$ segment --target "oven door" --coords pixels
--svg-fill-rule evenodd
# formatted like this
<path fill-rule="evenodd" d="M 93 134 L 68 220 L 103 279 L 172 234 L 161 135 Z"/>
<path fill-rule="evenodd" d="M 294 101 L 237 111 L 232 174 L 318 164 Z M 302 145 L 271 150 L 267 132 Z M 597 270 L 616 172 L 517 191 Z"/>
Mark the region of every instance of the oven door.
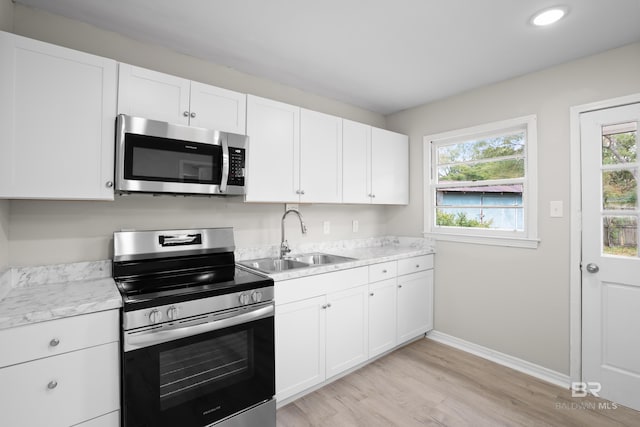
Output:
<path fill-rule="evenodd" d="M 123 423 L 125 427 L 162 427 L 167 426 L 200 427 L 209 425 L 260 403 L 272 399 L 275 392 L 274 333 L 273 302 L 194 318 L 184 321 L 124 333 L 123 380 Z M 275 423 L 275 412 L 272 417 Z"/>

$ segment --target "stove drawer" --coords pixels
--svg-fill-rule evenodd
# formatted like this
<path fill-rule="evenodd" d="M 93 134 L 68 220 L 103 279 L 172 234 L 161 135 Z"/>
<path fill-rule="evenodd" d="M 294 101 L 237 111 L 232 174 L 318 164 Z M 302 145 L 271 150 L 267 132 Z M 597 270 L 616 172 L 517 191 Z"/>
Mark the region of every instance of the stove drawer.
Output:
<path fill-rule="evenodd" d="M 9 385 L 0 387 L 0 399 L 3 409 L 1 417 L 4 425 L 15 427 L 42 426 L 54 427 L 71 426 L 119 409 L 119 348 L 117 343 L 111 343 L 0 369 L 0 384 Z"/>

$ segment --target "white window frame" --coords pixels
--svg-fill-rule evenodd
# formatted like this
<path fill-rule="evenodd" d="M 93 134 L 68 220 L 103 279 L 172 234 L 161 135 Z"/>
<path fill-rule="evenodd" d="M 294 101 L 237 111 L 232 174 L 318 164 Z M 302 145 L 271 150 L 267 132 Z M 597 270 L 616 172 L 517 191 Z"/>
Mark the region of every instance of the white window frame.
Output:
<path fill-rule="evenodd" d="M 511 119 L 425 136 L 423 140 L 423 149 L 424 161 L 423 165 L 424 187 L 424 236 L 438 240 L 504 246 L 528 248 L 537 248 L 539 241 L 537 232 L 538 214 L 537 167 L 537 115 L 528 115 Z M 524 185 L 523 200 L 524 231 L 499 230 L 482 228 L 447 227 L 447 228 L 436 227 L 434 217 L 436 198 L 435 171 L 433 166 L 433 158 L 436 146 L 448 143 L 461 142 L 497 134 L 503 134 L 511 131 L 515 132 L 525 130 L 525 177 L 521 180 Z M 486 181 L 482 184 L 489 185 L 496 183 L 496 181 Z"/>

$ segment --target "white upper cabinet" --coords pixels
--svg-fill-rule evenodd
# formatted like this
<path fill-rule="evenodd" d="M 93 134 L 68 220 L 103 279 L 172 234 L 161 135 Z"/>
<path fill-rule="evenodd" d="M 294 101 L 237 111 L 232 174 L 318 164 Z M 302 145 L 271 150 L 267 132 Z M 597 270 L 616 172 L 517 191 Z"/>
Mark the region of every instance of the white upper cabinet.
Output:
<path fill-rule="evenodd" d="M 259 97 L 247 95 L 247 134 L 249 138 L 249 144 L 247 166 L 247 187 L 246 200 L 254 202 L 299 202 L 300 182 L 300 108 L 295 106 Z"/>
<path fill-rule="evenodd" d="M 241 134 L 245 134 L 246 116 L 246 95 L 236 92 L 143 68 L 121 63 L 119 66 L 118 113 L 167 122 L 206 128 Z"/>
<path fill-rule="evenodd" d="M 300 202 L 319 203 L 340 203 L 342 199 L 342 118 L 309 110 L 301 109 L 300 140 Z"/>
<path fill-rule="evenodd" d="M 343 203 L 372 203 L 371 194 L 371 126 L 356 122 L 344 119 L 343 122 Z"/>
<path fill-rule="evenodd" d="M 113 199 L 114 124 L 116 112 L 116 90 L 117 74 L 115 61 L 7 33 L 0 31 L 0 198 L 82 199 Z"/>
<path fill-rule="evenodd" d="M 388 204 L 408 204 L 408 136 L 347 120 L 343 120 L 343 203 Z"/>
<path fill-rule="evenodd" d="M 371 145 L 371 197 L 376 204 L 409 204 L 409 167 L 408 136 L 377 128 L 372 128 Z"/>

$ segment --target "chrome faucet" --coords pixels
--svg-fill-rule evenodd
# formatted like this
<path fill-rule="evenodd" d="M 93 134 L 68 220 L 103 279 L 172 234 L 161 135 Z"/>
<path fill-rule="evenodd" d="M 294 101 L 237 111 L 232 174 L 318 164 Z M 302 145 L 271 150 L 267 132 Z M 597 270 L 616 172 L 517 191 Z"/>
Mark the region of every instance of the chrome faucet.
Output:
<path fill-rule="evenodd" d="M 281 260 L 287 253 L 291 252 L 287 240 L 285 240 L 285 233 L 284 222 L 287 215 L 291 213 L 295 213 L 298 217 L 300 222 L 301 228 L 301 232 L 306 235 L 307 228 L 301 215 L 299 211 L 294 209 L 286 210 L 282 217 L 281 222 L 281 233 L 280 256 Z"/>

